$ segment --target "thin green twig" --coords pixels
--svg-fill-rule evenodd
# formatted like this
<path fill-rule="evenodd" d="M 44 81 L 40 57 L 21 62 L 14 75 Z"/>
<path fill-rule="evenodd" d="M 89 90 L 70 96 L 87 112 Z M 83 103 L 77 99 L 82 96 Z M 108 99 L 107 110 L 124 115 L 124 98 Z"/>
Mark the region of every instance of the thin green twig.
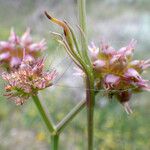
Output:
<path fill-rule="evenodd" d="M 56 127 L 57 134 L 58 133 L 60 133 L 68 124 L 68 122 L 69 124 L 71 120 L 83 109 L 86 103 L 86 100 L 83 100 L 79 102 L 66 116 Z"/>
<path fill-rule="evenodd" d="M 50 133 L 53 134 L 55 131 L 55 127 L 53 123 L 52 122 L 52 121 L 43 107 L 38 96 L 36 95 L 32 96 L 32 97 L 37 108 L 46 126 Z"/>

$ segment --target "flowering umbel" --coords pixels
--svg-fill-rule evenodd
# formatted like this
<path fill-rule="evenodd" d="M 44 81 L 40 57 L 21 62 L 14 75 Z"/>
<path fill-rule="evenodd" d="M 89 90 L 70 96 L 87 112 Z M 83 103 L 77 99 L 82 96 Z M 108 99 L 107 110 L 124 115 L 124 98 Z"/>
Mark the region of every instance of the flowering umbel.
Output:
<path fill-rule="evenodd" d="M 141 73 L 150 66 L 150 60 L 132 60 L 133 53 L 135 45 L 135 41 L 133 39 L 129 44 L 128 46 L 124 47 L 123 47 L 117 51 L 112 47 L 107 44 L 102 43 L 101 47 L 100 48 L 96 47 L 93 42 L 89 47 L 89 51 L 91 58 L 95 75 L 96 81 L 98 81 L 96 84 L 97 88 L 101 88 L 104 89 L 109 97 L 116 96 L 119 102 L 120 102 L 125 106 L 125 110 L 130 114 L 131 110 L 128 104 L 128 102 L 133 92 L 139 92 L 143 90 L 150 90 L 149 81 L 145 80 L 141 77 Z"/>
<path fill-rule="evenodd" d="M 24 48 L 26 52 L 26 57 L 28 57 L 28 59 L 32 59 L 37 57 L 39 55 L 40 51 L 42 51 L 46 49 L 46 43 L 44 39 L 39 42 L 35 43 L 34 43 L 30 34 L 30 29 L 27 29 L 25 33 L 20 37 L 15 33 L 13 29 L 11 29 L 10 36 L 8 40 L 9 41 L 0 41 L 0 61 L 7 70 L 10 70 L 14 68 L 18 68 L 21 63 L 21 61 L 23 57 L 23 52 Z"/>
<path fill-rule="evenodd" d="M 56 70 L 54 70 L 46 72 L 42 69 L 44 69 L 44 59 L 31 60 L 24 58 L 19 67 L 16 71 L 12 71 L 11 73 L 4 73 L 2 74 L 2 78 L 8 82 L 8 85 L 5 87 L 6 93 L 5 95 L 9 98 L 15 101 L 17 105 L 21 105 L 22 104 L 31 96 L 37 94 L 39 90 L 45 89 L 47 87 L 52 86 L 52 82 L 53 80 L 56 76 Z"/>

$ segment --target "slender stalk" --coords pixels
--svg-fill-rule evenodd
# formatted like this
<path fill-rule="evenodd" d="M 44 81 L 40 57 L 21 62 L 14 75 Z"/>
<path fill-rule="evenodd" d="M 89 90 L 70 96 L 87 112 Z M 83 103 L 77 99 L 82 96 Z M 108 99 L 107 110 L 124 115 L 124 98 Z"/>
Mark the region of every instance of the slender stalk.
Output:
<path fill-rule="evenodd" d="M 57 133 L 61 133 L 61 132 L 68 124 L 79 112 L 83 109 L 86 103 L 86 100 L 83 100 L 79 102 L 66 116 L 56 127 L 56 129 Z"/>
<path fill-rule="evenodd" d="M 82 52 L 83 58 L 84 58 L 86 63 L 89 64 L 90 64 L 90 60 L 89 60 L 87 52 L 88 48 L 87 43 L 87 36 L 86 21 L 86 7 L 85 3 L 86 5 L 86 0 L 79 0 L 77 1 L 78 5 L 79 20 L 80 27 L 83 32 L 82 34 L 81 32 L 81 40 Z"/>
<path fill-rule="evenodd" d="M 87 77 L 86 82 L 86 92 L 87 108 L 87 118 L 88 130 L 87 128 L 88 134 L 88 150 L 93 150 L 93 135 L 94 119 L 94 108 L 95 96 L 94 91 L 89 90 L 94 88 L 94 84 L 90 81 L 93 81 L 91 80 Z"/>
<path fill-rule="evenodd" d="M 84 59 L 85 57 L 85 61 L 88 67 L 86 69 L 86 92 L 87 110 L 87 115 L 88 133 L 88 150 L 93 150 L 93 135 L 94 117 L 94 107 L 95 95 L 94 91 L 93 91 L 89 89 L 94 89 L 94 78 L 92 72 L 92 66 L 88 56 L 87 50 L 88 52 L 87 37 L 86 20 L 86 0 L 77 0 L 78 4 L 79 18 L 81 30 L 83 31 L 83 35 L 82 33 L 81 35 L 82 53 Z"/>
<path fill-rule="evenodd" d="M 51 149 L 54 150 L 58 150 L 58 148 L 59 144 L 58 146 L 59 140 L 59 134 L 53 134 L 55 135 L 51 135 Z"/>
<path fill-rule="evenodd" d="M 86 26 L 86 7 L 85 9 L 86 5 L 85 7 L 86 0 L 78 0 L 78 6 L 79 16 L 80 26 L 85 34 L 85 36 L 87 31 Z M 81 21 L 81 19 L 82 19 L 82 20 Z"/>
<path fill-rule="evenodd" d="M 51 134 L 54 133 L 55 133 L 55 128 L 52 122 L 49 118 L 48 115 L 42 105 L 37 95 L 36 95 L 32 96 L 32 97 L 37 108 L 45 124 L 47 128 Z"/>

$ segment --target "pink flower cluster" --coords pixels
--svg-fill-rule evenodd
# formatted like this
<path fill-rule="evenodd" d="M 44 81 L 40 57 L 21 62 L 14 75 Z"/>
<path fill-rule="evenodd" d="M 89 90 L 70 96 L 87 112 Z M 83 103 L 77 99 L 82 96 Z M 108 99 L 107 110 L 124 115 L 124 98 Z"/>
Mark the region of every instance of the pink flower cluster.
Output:
<path fill-rule="evenodd" d="M 14 100 L 17 105 L 21 105 L 22 104 L 32 95 L 33 95 L 37 94 L 39 90 L 45 89 L 47 87 L 51 86 L 52 84 L 53 79 L 56 77 L 56 70 L 54 70 L 46 72 L 43 70 L 44 66 L 44 59 L 31 60 L 24 58 L 19 67 L 16 71 L 11 71 L 11 73 L 8 73 L 6 72 L 2 74 L 2 78 L 9 83 L 8 84 L 5 88 L 6 92 L 6 96 L 11 99 Z"/>
<path fill-rule="evenodd" d="M 18 68 L 21 63 L 21 61 L 23 57 L 23 52 L 24 48 L 26 52 L 26 57 L 28 57 L 30 59 L 36 58 L 39 54 L 41 50 L 42 51 L 46 49 L 46 43 L 44 39 L 39 42 L 35 43 L 34 43 L 30 34 L 30 29 L 27 29 L 25 33 L 20 37 L 15 33 L 13 29 L 12 29 L 10 33 L 10 37 L 9 37 L 8 41 L 0 41 L 0 61 L 3 65 L 3 66 L 9 70 L 13 69 L 14 68 Z"/>
<path fill-rule="evenodd" d="M 123 47 L 117 51 L 112 47 L 107 44 L 103 43 L 102 44 L 100 48 L 95 46 L 93 42 L 89 47 L 89 51 L 95 74 L 95 79 L 99 79 L 97 85 L 106 90 L 108 96 L 112 96 L 115 95 L 120 102 L 124 105 L 127 112 L 131 112 L 127 102 L 129 101 L 132 93 L 135 92 L 139 92 L 143 90 L 147 90 L 150 91 L 149 81 L 145 80 L 141 77 L 141 73 L 150 66 L 150 59 L 148 60 L 132 60 L 133 56 L 133 52 L 135 47 L 135 42 L 136 41 L 132 40 L 127 47 Z"/>

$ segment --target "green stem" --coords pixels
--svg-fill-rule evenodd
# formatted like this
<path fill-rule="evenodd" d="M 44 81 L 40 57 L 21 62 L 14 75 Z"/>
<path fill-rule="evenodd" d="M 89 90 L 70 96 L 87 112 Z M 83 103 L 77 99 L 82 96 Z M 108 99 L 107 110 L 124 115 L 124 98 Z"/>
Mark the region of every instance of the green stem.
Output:
<path fill-rule="evenodd" d="M 90 60 L 88 56 L 88 52 L 87 37 L 86 20 L 86 0 L 77 0 L 78 4 L 79 18 L 81 30 L 83 31 L 83 34 L 81 34 L 82 53 L 84 59 L 88 67 L 86 67 L 86 92 L 87 110 L 87 115 L 88 133 L 88 150 L 93 150 L 93 135 L 94 117 L 94 108 L 95 94 L 93 90 L 90 89 L 94 89 L 94 77 L 92 73 L 93 72 L 92 67 Z"/>
<path fill-rule="evenodd" d="M 85 6 L 86 0 L 78 0 L 78 2 L 77 0 L 78 4 L 79 18 L 80 26 L 83 31 L 86 37 L 87 32 L 86 25 L 86 4 Z"/>
<path fill-rule="evenodd" d="M 95 96 L 94 92 L 95 91 L 89 90 L 94 88 L 94 84 L 93 84 L 92 80 L 90 80 L 87 76 L 86 85 L 86 91 L 87 107 L 87 116 L 88 130 L 87 129 L 88 133 L 88 150 L 93 150 L 93 135 L 94 119 L 94 108 Z"/>
<path fill-rule="evenodd" d="M 79 112 L 83 109 L 86 103 L 86 100 L 83 100 L 79 102 L 66 116 L 56 127 L 57 133 L 60 133 L 68 124 Z"/>
<path fill-rule="evenodd" d="M 59 136 L 59 134 L 53 134 L 55 135 L 51 135 L 51 149 L 54 150 L 58 150 Z"/>
<path fill-rule="evenodd" d="M 86 21 L 86 0 L 79 0 L 77 1 L 78 5 L 79 18 L 79 22 L 81 29 L 83 32 L 82 34 L 81 32 L 81 39 L 82 51 L 83 59 L 85 59 L 85 62 L 88 64 L 90 64 L 90 62 L 87 51 L 88 50 L 87 41 L 87 36 Z"/>
<path fill-rule="evenodd" d="M 55 133 L 55 128 L 52 122 L 49 118 L 47 114 L 40 101 L 37 95 L 36 95 L 32 96 L 32 97 L 37 108 L 45 124 L 47 128 L 51 134 L 54 133 Z"/>

